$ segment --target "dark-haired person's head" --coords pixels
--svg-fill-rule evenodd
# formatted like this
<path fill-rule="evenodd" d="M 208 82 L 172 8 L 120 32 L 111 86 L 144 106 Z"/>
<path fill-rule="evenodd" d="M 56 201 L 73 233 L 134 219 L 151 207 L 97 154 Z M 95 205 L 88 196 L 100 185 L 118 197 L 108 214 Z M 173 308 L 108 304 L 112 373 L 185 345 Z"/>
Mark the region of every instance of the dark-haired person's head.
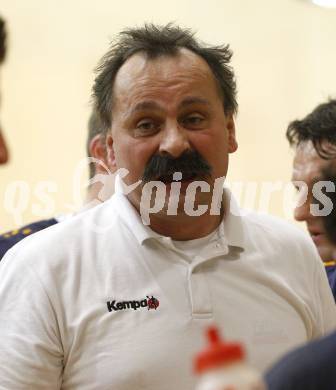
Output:
<path fill-rule="evenodd" d="M 197 40 L 191 31 L 172 24 L 161 26 L 149 24 L 142 27 L 126 29 L 119 36 L 98 66 L 93 92 L 96 107 L 107 133 L 107 151 L 110 164 L 116 168 L 125 168 L 130 172 L 124 180 L 129 185 L 143 179 L 145 172 L 150 171 L 151 178 L 165 183 L 168 189 L 173 180 L 169 162 L 178 158 L 175 168 L 182 172 L 182 190 L 192 181 L 204 179 L 204 167 L 207 166 L 208 173 L 207 181 L 211 188 L 216 178 L 226 176 L 228 165 L 228 154 L 234 152 L 237 147 L 233 117 L 237 110 L 235 77 L 230 64 L 232 53 L 228 46 L 208 46 Z M 142 190 L 140 187 L 127 196 L 133 205 L 138 209 Z M 193 170 L 186 167 L 186 161 L 197 154 L 189 154 L 195 150 L 200 158 L 200 164 L 193 164 Z M 205 203 L 210 199 L 211 195 L 203 192 L 202 196 Z M 167 171 L 161 170 L 165 166 Z"/>
<path fill-rule="evenodd" d="M 152 24 L 147 24 L 143 27 L 126 29 L 119 34 L 119 39 L 112 43 L 110 49 L 102 59 L 97 69 L 98 74 L 94 84 L 93 91 L 97 109 L 107 130 L 111 127 L 113 102 L 113 92 L 115 80 L 119 69 L 133 56 L 140 53 L 148 60 L 154 60 L 160 57 L 177 57 L 181 54 L 181 50 L 186 49 L 200 57 L 208 64 L 216 80 L 217 86 L 223 102 L 223 106 L 228 114 L 237 112 L 236 89 L 236 84 L 233 71 L 229 63 L 232 57 L 232 53 L 228 45 L 222 46 L 207 46 L 196 40 L 193 33 L 188 29 L 183 29 L 178 26 L 171 24 L 164 26 L 160 26 Z"/>
<path fill-rule="evenodd" d="M 315 201 L 312 192 L 312 188 L 315 183 L 323 179 L 323 172 L 331 168 L 336 167 L 334 157 L 336 150 L 336 100 L 329 100 L 328 102 L 318 105 L 314 110 L 301 120 L 295 120 L 289 124 L 286 135 L 291 146 L 295 148 L 295 155 L 293 165 L 293 169 L 292 180 L 295 186 L 300 187 L 296 182 L 304 181 L 307 185 L 308 189 L 308 194 L 306 200 L 298 199 L 299 205 L 294 212 L 294 216 L 296 220 L 306 222 L 307 228 L 316 246 L 323 261 L 328 262 L 334 258 L 335 249 L 334 245 L 327 237 L 324 225 L 324 218 L 312 215 L 310 206 Z M 303 191 L 302 196 L 306 195 Z"/>
<path fill-rule="evenodd" d="M 5 22 L 0 16 L 0 68 L 5 59 L 6 53 L 6 35 Z M 0 123 L 0 164 L 5 164 L 8 160 L 8 151 L 3 132 L 1 126 L 1 121 Z"/>

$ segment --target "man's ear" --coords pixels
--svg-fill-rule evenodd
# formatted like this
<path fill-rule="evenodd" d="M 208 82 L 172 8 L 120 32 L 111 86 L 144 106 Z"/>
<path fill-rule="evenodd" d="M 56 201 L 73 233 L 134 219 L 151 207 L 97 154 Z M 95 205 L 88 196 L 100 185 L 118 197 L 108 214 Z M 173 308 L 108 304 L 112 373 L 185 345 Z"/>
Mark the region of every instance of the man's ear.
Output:
<path fill-rule="evenodd" d="M 103 166 L 108 167 L 107 154 L 106 146 L 105 144 L 104 137 L 101 136 L 101 134 L 97 134 L 96 136 L 91 139 L 89 146 L 89 150 L 90 156 L 102 162 L 101 164 L 97 163 L 95 163 L 95 170 L 96 174 L 99 173 L 107 173 L 106 168 Z"/>
<path fill-rule="evenodd" d="M 3 164 L 7 162 L 8 160 L 8 150 L 6 145 L 5 140 L 1 132 L 1 128 L 0 130 L 0 164 Z"/>
<path fill-rule="evenodd" d="M 117 168 L 115 154 L 113 138 L 113 137 L 110 131 L 106 137 L 105 141 L 106 149 L 106 154 L 107 164 L 110 168 L 111 169 L 115 170 Z"/>
<path fill-rule="evenodd" d="M 237 150 L 238 146 L 237 139 L 236 141 L 235 126 L 235 122 L 233 116 L 233 114 L 229 114 L 227 117 L 227 122 L 228 140 L 228 151 L 229 153 L 233 153 Z"/>

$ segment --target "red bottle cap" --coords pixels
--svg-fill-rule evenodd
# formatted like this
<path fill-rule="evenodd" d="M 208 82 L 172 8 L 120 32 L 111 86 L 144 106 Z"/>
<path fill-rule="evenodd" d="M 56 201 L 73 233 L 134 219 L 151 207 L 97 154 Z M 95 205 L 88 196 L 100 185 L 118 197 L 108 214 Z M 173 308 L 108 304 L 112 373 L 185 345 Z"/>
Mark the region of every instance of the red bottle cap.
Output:
<path fill-rule="evenodd" d="M 197 373 L 200 374 L 207 370 L 217 368 L 228 363 L 231 363 L 235 361 L 240 361 L 244 359 L 245 353 L 241 344 L 237 343 L 226 343 L 220 339 L 217 327 L 209 327 L 207 331 L 207 337 L 209 342 L 209 346 L 204 350 L 199 353 L 196 357 L 194 363 L 194 368 Z"/>

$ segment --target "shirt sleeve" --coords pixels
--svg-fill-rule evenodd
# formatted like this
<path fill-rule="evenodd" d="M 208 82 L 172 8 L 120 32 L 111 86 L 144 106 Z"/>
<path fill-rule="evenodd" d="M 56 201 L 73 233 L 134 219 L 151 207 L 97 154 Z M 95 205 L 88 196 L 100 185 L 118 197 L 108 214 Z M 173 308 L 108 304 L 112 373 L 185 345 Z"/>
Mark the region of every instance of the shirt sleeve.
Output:
<path fill-rule="evenodd" d="M 0 389 L 13 389 L 17 390 L 26 389 L 40 390 L 45 389 L 52 390 L 61 388 L 61 378 L 63 367 L 63 356 L 62 345 L 56 317 L 52 304 L 42 283 L 37 274 L 24 258 L 19 258 L 20 251 L 10 250 L 0 264 Z"/>

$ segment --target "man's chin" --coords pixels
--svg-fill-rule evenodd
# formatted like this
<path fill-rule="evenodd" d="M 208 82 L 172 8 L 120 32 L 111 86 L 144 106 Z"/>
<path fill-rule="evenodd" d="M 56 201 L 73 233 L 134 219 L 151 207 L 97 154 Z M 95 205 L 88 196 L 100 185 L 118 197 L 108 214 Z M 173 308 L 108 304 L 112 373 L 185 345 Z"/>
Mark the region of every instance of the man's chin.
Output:
<path fill-rule="evenodd" d="M 324 234 L 313 234 L 315 235 L 311 235 L 311 237 L 313 241 L 317 248 L 326 244 L 326 239 Z"/>
<path fill-rule="evenodd" d="M 334 248 L 331 246 L 327 244 L 319 243 L 321 244 L 317 245 L 315 243 L 318 252 L 321 258 L 324 262 L 335 260 L 335 256 L 336 248 Z"/>
<path fill-rule="evenodd" d="M 186 193 L 188 186 L 195 180 L 182 180 L 184 181 L 179 181 L 178 183 L 180 184 L 180 192 L 182 193 Z M 166 186 L 168 192 L 170 193 L 172 188 L 172 185 L 177 182 L 167 182 L 168 183 L 164 183 Z"/>
<path fill-rule="evenodd" d="M 205 181 L 192 180 L 162 182 L 159 184 L 152 182 L 147 183 L 141 188 L 142 193 L 140 201 L 140 210 L 154 218 L 155 214 L 160 218 L 165 217 L 200 216 L 209 213 L 213 201 L 212 197 L 213 191 L 211 185 Z"/>

